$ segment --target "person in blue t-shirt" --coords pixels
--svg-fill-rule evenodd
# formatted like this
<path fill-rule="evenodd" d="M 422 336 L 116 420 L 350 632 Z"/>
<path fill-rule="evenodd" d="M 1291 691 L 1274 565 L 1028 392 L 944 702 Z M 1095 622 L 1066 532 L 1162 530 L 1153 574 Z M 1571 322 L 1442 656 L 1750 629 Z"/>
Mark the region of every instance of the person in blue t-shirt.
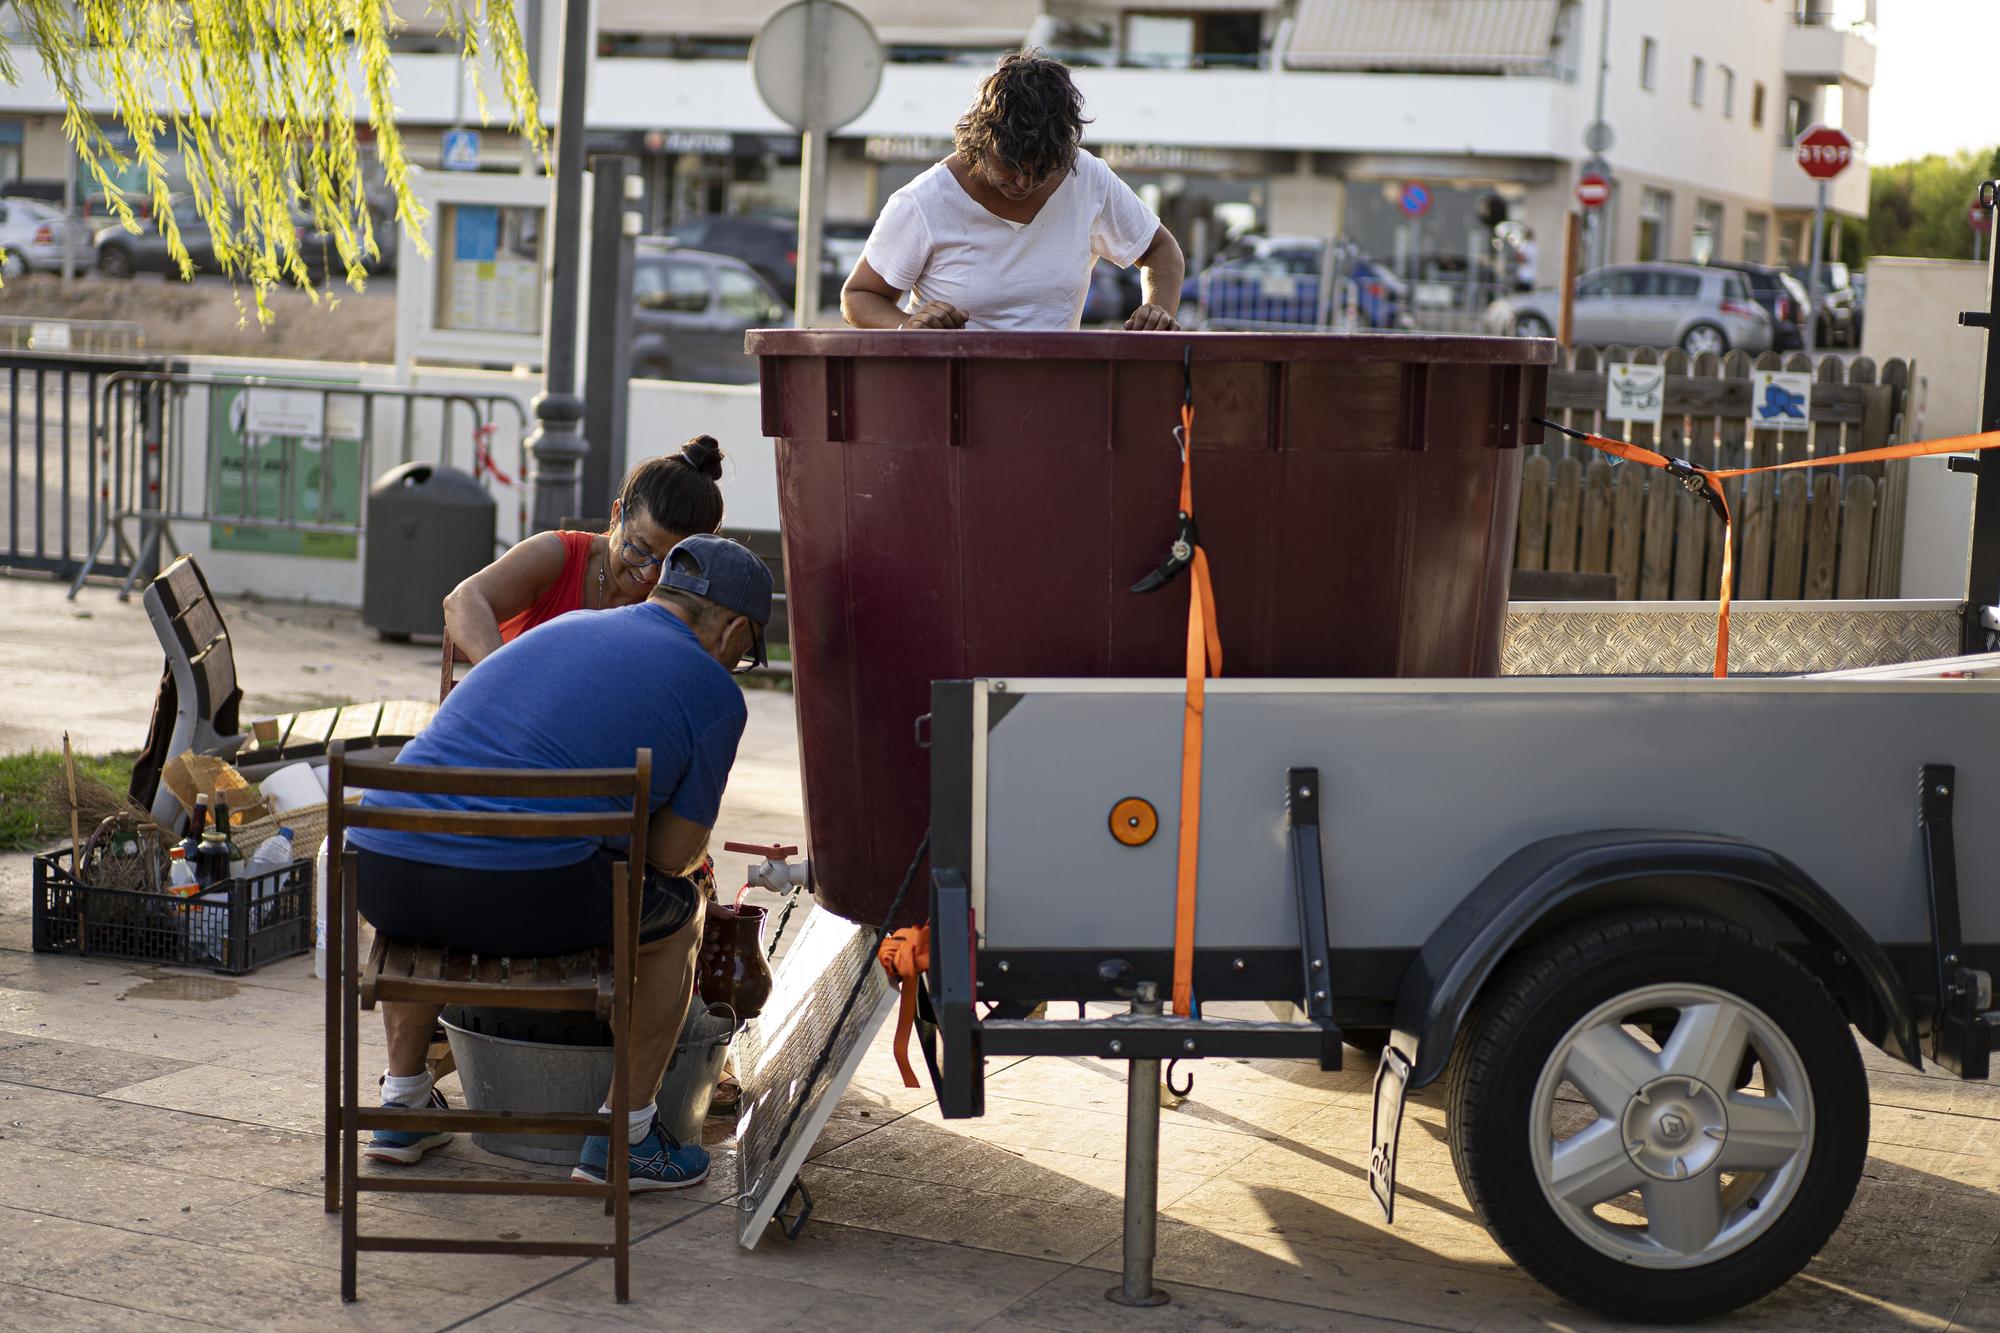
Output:
<path fill-rule="evenodd" d="M 630 607 L 561 616 L 505 645 L 478 664 L 448 696 L 430 725 L 400 752 L 397 763 L 517 769 L 629 768 L 639 747 L 652 751 L 652 799 L 638 947 L 630 1069 L 635 1110 L 629 1127 L 631 1188 L 635 1190 L 680 1189 L 706 1179 L 709 1155 L 698 1145 L 681 1143 L 656 1122 L 653 1103 L 689 1004 L 704 904 L 685 876 L 701 862 L 748 713 L 732 671 L 764 663 L 763 630 L 771 610 L 772 579 L 764 563 L 734 541 L 704 534 L 675 545 L 648 600 Z M 357 829 L 350 832 L 361 912 L 377 929 L 403 943 L 496 955 L 539 956 L 593 948 L 612 939 L 613 867 L 626 851 L 588 838 L 504 839 Z M 437 1006 L 384 1002 L 382 1008 L 389 1058 L 380 1096 L 384 1107 L 443 1105 L 424 1064 Z M 363 803 L 472 811 L 600 810 L 620 808 L 615 797 L 544 800 L 370 792 Z M 379 1130 L 364 1150 L 370 1159 L 409 1165 L 451 1136 Z M 572 1178 L 602 1183 L 608 1168 L 608 1140 L 588 1138 Z"/>

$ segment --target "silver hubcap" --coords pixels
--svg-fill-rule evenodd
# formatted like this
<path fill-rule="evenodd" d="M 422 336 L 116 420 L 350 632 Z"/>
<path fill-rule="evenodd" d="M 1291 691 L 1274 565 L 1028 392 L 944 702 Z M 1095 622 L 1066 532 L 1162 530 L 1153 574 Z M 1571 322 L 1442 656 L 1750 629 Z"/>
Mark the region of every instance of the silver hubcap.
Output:
<path fill-rule="evenodd" d="M 1811 1155 L 1814 1111 L 1803 1063 L 1794 1046 L 1765 1014 L 1739 997 L 1696 984 L 1641 988 L 1606 1002 L 1573 1026 L 1554 1050 L 1536 1085 L 1531 1147 L 1540 1186 L 1560 1218 L 1581 1239 L 1617 1260 L 1654 1268 L 1688 1268 L 1710 1263 L 1751 1243 L 1777 1220 L 1795 1194 Z M 1641 1019 L 1661 1036 L 1656 1044 L 1635 1021 Z"/>
<path fill-rule="evenodd" d="M 1689 332 L 1683 344 L 1685 350 L 1691 354 L 1720 353 L 1724 348 L 1723 338 L 1713 330 L 1705 328 L 1697 328 Z"/>

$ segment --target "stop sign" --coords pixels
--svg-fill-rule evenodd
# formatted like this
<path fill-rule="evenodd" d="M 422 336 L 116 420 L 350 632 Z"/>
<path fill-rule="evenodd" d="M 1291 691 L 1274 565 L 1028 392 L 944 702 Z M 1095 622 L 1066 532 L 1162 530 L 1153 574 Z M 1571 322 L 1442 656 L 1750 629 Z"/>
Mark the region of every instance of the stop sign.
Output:
<path fill-rule="evenodd" d="M 1839 129 L 1816 124 L 1802 135 L 1795 145 L 1795 154 L 1800 165 L 1807 174 L 1817 179 L 1832 179 L 1851 163 L 1853 151 L 1851 139 Z"/>
<path fill-rule="evenodd" d="M 1608 200 L 1610 193 L 1610 185 L 1604 176 L 1594 173 L 1586 173 L 1578 179 L 1575 189 L 1576 197 L 1584 207 L 1594 209 L 1603 206 Z"/>

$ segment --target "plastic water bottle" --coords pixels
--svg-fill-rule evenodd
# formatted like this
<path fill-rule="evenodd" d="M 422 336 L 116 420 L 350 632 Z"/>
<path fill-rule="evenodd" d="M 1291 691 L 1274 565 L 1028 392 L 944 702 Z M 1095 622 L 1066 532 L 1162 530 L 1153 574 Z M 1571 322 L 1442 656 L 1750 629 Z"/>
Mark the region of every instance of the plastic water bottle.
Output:
<path fill-rule="evenodd" d="M 322 840 L 316 859 L 314 873 L 315 895 L 315 938 L 314 971 L 317 979 L 324 980 L 328 977 L 327 935 L 327 884 L 329 861 L 328 840 Z"/>
<path fill-rule="evenodd" d="M 281 826 L 277 833 L 260 844 L 246 863 L 245 876 L 253 881 L 254 904 L 252 910 L 253 929 L 262 928 L 272 911 L 273 901 L 283 885 L 273 882 L 255 883 L 256 877 L 288 866 L 295 859 L 292 829 Z"/>

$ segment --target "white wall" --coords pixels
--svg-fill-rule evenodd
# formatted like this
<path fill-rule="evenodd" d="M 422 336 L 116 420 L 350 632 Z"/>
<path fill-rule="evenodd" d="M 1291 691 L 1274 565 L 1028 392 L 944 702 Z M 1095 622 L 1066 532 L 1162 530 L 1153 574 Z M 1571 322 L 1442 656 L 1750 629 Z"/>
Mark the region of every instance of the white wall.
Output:
<path fill-rule="evenodd" d="M 642 380 L 633 382 L 628 410 L 628 457 L 634 460 L 677 449 L 686 438 L 704 432 L 715 436 L 724 446 L 726 524 L 733 528 L 775 532 L 779 525 L 774 443 L 761 435 L 758 387 Z M 343 606 L 360 605 L 367 536 L 361 537 L 359 557 L 349 560 L 215 550 L 208 523 L 178 522 L 172 531 L 179 548 L 196 556 L 215 590 Z M 429 459 L 470 471 L 469 416 L 460 409 L 448 439 L 438 406 L 428 402 L 413 413 L 407 442 L 400 407 L 379 399 L 363 485 L 401 461 Z M 498 508 L 497 533 L 503 544 L 520 539 L 532 508 L 522 431 L 511 413 L 500 408 L 489 450 L 512 484 L 487 480 Z M 343 381 L 384 386 L 394 383 L 394 369 L 383 365 L 228 358 L 191 358 L 187 368 L 194 374 Z M 181 459 L 169 462 L 168 504 L 194 511 L 206 492 L 208 422 L 206 393 L 188 394 Z M 531 399 L 541 386 L 538 379 L 498 372 L 418 368 L 411 387 L 508 399 L 519 404 L 531 428 Z"/>
<path fill-rule="evenodd" d="M 1910 439 L 1939 439 L 1977 431 L 1986 334 L 1957 325 L 1959 311 L 1985 308 L 1988 299 L 1987 266 L 1966 261 L 1876 257 L 1866 267 L 1868 282 L 1862 352 L 1879 362 L 1891 356 L 1915 359 L 1918 378 L 1913 395 L 1917 417 L 1909 423 Z M 1904 540 L 1902 596 L 1909 597 L 1960 597 L 1964 596 L 1975 484 L 1970 477 L 1947 472 L 1944 458 L 1913 460 Z"/>

